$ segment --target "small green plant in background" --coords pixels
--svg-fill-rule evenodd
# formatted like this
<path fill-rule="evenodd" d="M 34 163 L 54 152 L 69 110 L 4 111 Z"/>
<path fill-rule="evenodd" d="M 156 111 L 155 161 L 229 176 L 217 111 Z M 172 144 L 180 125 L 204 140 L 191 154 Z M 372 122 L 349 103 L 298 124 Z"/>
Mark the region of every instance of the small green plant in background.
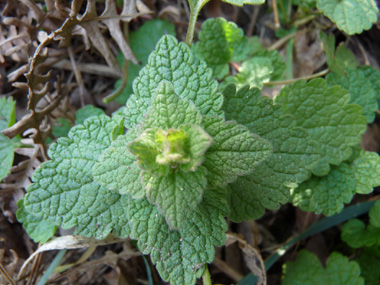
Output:
<path fill-rule="evenodd" d="M 191 48 L 195 22 L 200 10 L 207 1 L 189 1 L 191 12 L 187 43 L 177 42 L 171 25 L 157 21 L 148 22 L 130 38 L 139 43 L 144 31 L 157 28 L 157 34 L 168 34 L 159 39 L 155 37 L 136 56 L 143 64 L 129 67 L 129 78 L 134 78 L 132 90 L 130 80 L 121 101 L 127 100 L 124 108 L 110 117 L 91 107 L 77 113 L 76 126 L 50 146 L 48 154 L 51 160 L 42 164 L 35 172 L 25 198 L 19 201 L 17 217 L 35 241 L 46 242 L 54 233 L 58 225 L 66 229 L 76 227 L 76 234 L 103 239 L 112 233 L 115 237 L 135 239 L 141 252 L 150 255 L 162 279 L 173 284 L 194 284 L 199 277 L 208 272 L 206 265 L 214 260 L 214 246 L 221 246 L 225 243 L 226 217 L 235 222 L 260 218 L 266 209 L 275 210 L 285 203 L 290 202 L 306 211 L 331 215 L 341 212 L 356 193 L 367 194 L 380 184 L 380 160 L 378 155 L 361 149 L 360 142 L 368 124 L 374 120 L 380 93 L 380 75 L 372 67 L 358 67 L 354 57 L 344 45 L 335 49 L 333 38 L 320 34 L 331 72 L 325 79 L 299 80 L 284 87 L 274 100 L 262 96 L 260 89 L 268 82 L 282 79 L 286 66 L 278 52 L 261 47 L 255 38 L 247 38 L 235 24 L 220 18 L 206 20 L 201 29 L 198 42 Z M 301 265 L 313 264 L 316 281 L 329 283 L 350 278 L 354 285 L 363 282 L 358 264 L 337 253 L 332 253 L 325 270 L 314 256 L 302 251 L 298 262 L 287 266 L 284 283 L 312 277 L 299 272 Z M 346 0 L 336 2 L 318 0 L 316 6 L 349 34 L 368 29 L 376 19 L 371 15 L 378 10 L 372 1 Z M 347 4 L 367 3 L 354 13 L 370 12 L 364 21 L 355 24 L 356 30 L 341 15 Z M 235 75 L 230 75 L 230 62 L 240 62 L 240 68 Z M 260 4 L 265 1 L 225 1 L 234 4 Z M 300 1 L 300 4 L 315 5 L 313 1 Z M 155 48 L 148 57 L 148 51 L 158 41 Z M 352 15 L 352 21 L 356 21 L 358 15 Z"/>

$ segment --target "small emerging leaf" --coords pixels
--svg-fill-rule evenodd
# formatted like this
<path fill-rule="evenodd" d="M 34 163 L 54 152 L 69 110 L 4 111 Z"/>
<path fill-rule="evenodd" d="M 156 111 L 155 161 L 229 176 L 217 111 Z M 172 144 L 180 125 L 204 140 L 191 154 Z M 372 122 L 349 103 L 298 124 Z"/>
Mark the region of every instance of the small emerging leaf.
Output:
<path fill-rule="evenodd" d="M 237 27 L 235 23 L 231 22 L 227 22 L 224 18 L 218 18 L 214 19 L 207 19 L 202 25 L 201 31 L 199 33 L 199 40 L 194 49 L 197 56 L 201 59 L 205 60 L 206 62 L 213 70 L 214 77 L 221 79 L 225 77 L 229 72 L 229 62 L 244 60 L 247 56 L 247 51 L 246 47 L 247 43 L 247 39 L 244 35 L 243 30 Z"/>

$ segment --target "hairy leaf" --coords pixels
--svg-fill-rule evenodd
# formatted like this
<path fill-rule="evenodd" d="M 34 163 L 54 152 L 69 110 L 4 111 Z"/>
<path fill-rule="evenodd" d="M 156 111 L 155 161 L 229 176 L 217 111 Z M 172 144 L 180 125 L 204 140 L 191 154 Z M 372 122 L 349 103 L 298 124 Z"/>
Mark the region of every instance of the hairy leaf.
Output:
<path fill-rule="evenodd" d="M 139 122 L 147 111 L 151 103 L 151 99 L 155 93 L 157 88 L 162 81 L 167 81 L 173 84 L 175 93 L 182 98 L 193 102 L 202 115 L 221 115 L 222 111 L 220 109 L 223 102 L 223 98 L 221 94 L 217 92 L 217 82 L 211 79 L 212 75 L 212 70 L 206 66 L 205 62 L 200 62 L 194 58 L 188 46 L 184 43 L 179 43 L 173 36 L 164 36 L 158 43 L 155 50 L 150 56 L 147 65 L 141 70 L 139 75 L 135 80 L 133 84 L 134 93 L 127 102 L 127 108 L 125 109 L 126 125 L 129 128 L 133 126 Z"/>
<path fill-rule="evenodd" d="M 224 197 L 225 193 L 222 189 L 210 189 L 205 192 L 203 201 L 196 210 L 188 211 L 188 219 L 183 225 L 181 230 L 171 230 L 165 221 L 164 217 L 160 214 L 155 206 L 151 204 L 145 199 L 131 201 L 129 208 L 129 215 L 132 232 L 130 237 L 137 239 L 140 250 L 145 254 L 150 254 L 151 258 L 162 278 L 172 284 L 195 284 L 196 278 L 201 276 L 204 270 L 204 265 L 213 261 L 214 257 L 214 246 L 220 246 L 224 244 L 227 225 L 224 219 L 226 205 Z"/>
<path fill-rule="evenodd" d="M 200 113 L 192 102 L 181 99 L 175 92 L 172 84 L 164 80 L 158 87 L 155 95 L 152 99 L 151 106 L 148 112 L 142 121 L 142 129 L 151 128 L 177 128 L 181 125 L 186 124 L 194 124 L 199 125 L 201 121 L 201 117 Z"/>
<path fill-rule="evenodd" d="M 207 168 L 207 179 L 209 184 L 216 185 L 220 185 L 233 182 L 239 176 L 243 176 L 252 172 L 258 164 L 270 156 L 272 152 L 272 147 L 270 143 L 256 135 L 249 132 L 247 128 L 232 121 L 225 122 L 221 117 L 203 117 L 203 125 L 207 133 L 212 137 L 213 141 L 209 149 L 207 150 L 203 166 Z"/>
<path fill-rule="evenodd" d="M 55 233 L 58 227 L 53 223 L 49 221 L 44 220 L 40 217 L 37 217 L 29 213 L 25 210 L 24 203 L 24 199 L 20 199 L 17 203 L 18 209 L 16 213 L 17 220 L 21 223 L 23 227 L 31 238 L 37 243 L 44 243 L 50 239 Z"/>
<path fill-rule="evenodd" d="M 366 152 L 361 150 L 355 159 L 351 162 L 345 162 L 337 166 L 333 166 L 327 176 L 318 177 L 314 176 L 300 185 L 299 187 L 293 190 L 292 197 L 292 204 L 299 205 L 301 209 L 327 215 L 338 213 L 343 209 L 345 203 L 349 203 L 355 193 L 367 194 L 373 191 L 373 187 L 380 186 L 380 181 L 378 174 L 380 163 L 380 158 L 376 153 L 370 152 Z"/>
<path fill-rule="evenodd" d="M 325 175 L 330 171 L 330 164 L 337 165 L 351 156 L 352 152 L 352 147 L 360 143 L 362 134 L 366 131 L 366 119 L 362 115 L 362 108 L 354 104 L 349 104 L 350 96 L 347 91 L 338 86 L 331 87 L 329 88 L 326 81 L 322 79 L 315 79 L 308 82 L 301 80 L 289 86 L 284 87 L 281 91 L 280 95 L 275 98 L 275 102 L 281 104 L 284 111 L 295 116 L 298 126 L 307 129 L 313 139 L 319 143 L 321 154 L 321 159 L 317 167 L 313 169 L 313 173 L 320 176 Z"/>
<path fill-rule="evenodd" d="M 360 34 L 363 30 L 367 30 L 371 28 L 372 24 L 377 21 L 377 15 L 378 9 L 374 0 L 317 0 L 317 8 L 323 12 L 326 16 L 336 23 L 338 28 L 344 31 L 350 35 L 356 34 Z"/>
<path fill-rule="evenodd" d="M 223 18 L 217 18 L 213 19 L 207 19 L 203 24 L 198 36 L 199 40 L 195 47 L 194 46 L 195 53 L 199 58 L 205 60 L 208 65 L 212 68 L 214 77 L 221 79 L 225 77 L 229 72 L 229 62 L 245 60 L 247 53 L 246 44 L 247 46 L 247 40 L 242 29 L 238 28 L 236 24 L 232 22 L 228 22 Z"/>
<path fill-rule="evenodd" d="M 301 250 L 298 255 L 296 262 L 289 262 L 284 265 L 283 270 L 284 275 L 281 283 L 285 285 L 290 284 L 323 284 L 330 285 L 341 284 L 360 285 L 364 284 L 364 279 L 360 275 L 360 266 L 354 261 L 349 261 L 348 258 L 337 252 L 332 253 L 327 261 L 326 268 L 323 267 L 317 257 L 313 254 L 305 250 Z"/>
<path fill-rule="evenodd" d="M 98 161 L 102 152 L 110 146 L 113 136 L 120 131 L 120 125 L 105 116 L 88 118 L 83 125 L 78 125 L 71 130 L 68 138 L 61 138 L 49 148 L 49 155 L 52 160 L 44 163 L 34 173 L 32 178 L 33 182 L 27 189 L 27 194 L 24 202 L 26 211 L 36 216 L 50 221 L 65 228 L 71 228 L 75 226 L 78 234 L 89 237 L 103 238 L 112 231 L 116 236 L 127 237 L 128 233 L 126 209 L 121 205 L 121 200 L 128 200 L 128 196 L 122 196 L 105 188 L 94 181 L 92 176 L 94 164 Z"/>
<path fill-rule="evenodd" d="M 357 104 L 363 107 L 363 114 L 366 118 L 368 123 L 372 123 L 375 118 L 375 113 L 378 108 L 377 97 L 379 96 L 374 89 L 370 80 L 371 78 L 366 76 L 365 72 L 358 68 L 350 69 L 351 70 L 346 71 L 346 75 L 338 75 L 333 73 L 329 74 L 326 78 L 329 87 L 336 85 L 339 85 L 343 88 L 349 91 L 351 98 L 350 102 Z"/>
<path fill-rule="evenodd" d="M 94 107 L 93 105 L 86 105 L 86 106 L 77 110 L 76 115 L 75 125 L 82 124 L 83 124 L 86 119 L 93 116 L 98 116 L 103 115 L 105 114 L 103 110 L 99 108 Z"/>
<path fill-rule="evenodd" d="M 153 203 L 157 205 L 158 209 L 166 219 L 167 222 L 171 228 L 178 229 L 182 228 L 185 222 L 188 218 L 189 211 L 191 212 L 195 210 L 202 199 L 207 180 L 206 179 L 205 169 L 203 167 L 199 167 L 195 172 L 188 172 L 186 173 L 179 171 L 174 174 L 170 174 L 158 177 L 144 173 L 143 180 L 144 185 L 147 190 L 147 198 Z"/>
<path fill-rule="evenodd" d="M 289 186 L 302 182 L 310 177 L 312 168 L 319 159 L 319 149 L 306 130 L 296 126 L 296 122 L 293 116 L 285 114 L 280 105 L 274 105 L 270 98 L 262 97 L 260 91 L 255 88 L 244 87 L 237 92 L 233 85 L 229 85 L 224 91 L 225 101 L 223 108 L 226 114 L 226 119 L 233 119 L 247 127 L 251 133 L 255 133 L 269 141 L 273 147 L 273 153 L 268 159 L 257 165 L 251 175 L 240 178 L 230 185 L 228 196 L 231 209 L 231 220 L 240 221 L 244 219 L 259 218 L 264 212 L 264 208 L 277 209 L 283 203 L 289 202 Z"/>
<path fill-rule="evenodd" d="M 115 191 L 119 191 L 120 194 L 124 194 L 129 193 L 134 198 L 138 199 L 144 197 L 146 192 L 142 184 L 142 181 L 140 176 L 141 170 L 137 165 L 136 157 L 127 150 L 127 145 L 138 137 L 141 131 L 138 129 L 133 129 L 128 131 L 126 135 L 118 136 L 104 152 L 100 158 L 99 162 L 94 165 L 93 172 L 94 180 L 106 188 Z"/>

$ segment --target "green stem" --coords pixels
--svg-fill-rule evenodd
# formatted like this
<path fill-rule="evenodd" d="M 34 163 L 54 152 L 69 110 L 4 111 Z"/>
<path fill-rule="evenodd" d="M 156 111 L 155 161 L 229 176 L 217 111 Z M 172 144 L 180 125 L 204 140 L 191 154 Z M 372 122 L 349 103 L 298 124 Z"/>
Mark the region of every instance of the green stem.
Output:
<path fill-rule="evenodd" d="M 189 0 L 190 8 L 190 16 L 188 29 L 186 37 L 186 44 L 190 46 L 191 46 L 193 40 L 195 29 L 195 27 L 197 20 L 198 15 L 201 9 L 209 0 Z"/>
<path fill-rule="evenodd" d="M 202 276 L 202 280 L 204 285 L 212 285 L 211 279 L 207 264 L 205 266 L 205 270 Z"/>

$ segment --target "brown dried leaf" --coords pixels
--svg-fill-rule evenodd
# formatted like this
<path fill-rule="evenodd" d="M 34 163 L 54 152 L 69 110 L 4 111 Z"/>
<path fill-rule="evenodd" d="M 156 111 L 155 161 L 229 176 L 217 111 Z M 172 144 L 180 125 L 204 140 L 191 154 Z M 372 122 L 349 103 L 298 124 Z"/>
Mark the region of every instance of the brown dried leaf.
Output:
<path fill-rule="evenodd" d="M 26 268 L 27 266 L 33 259 L 37 254 L 45 251 L 56 250 L 69 249 L 86 248 L 92 246 L 104 245 L 111 244 L 124 241 L 123 239 L 116 238 L 111 235 L 109 235 L 106 239 L 102 240 L 98 240 L 93 238 L 87 238 L 80 236 L 74 236 L 70 235 L 51 239 L 50 241 L 44 244 L 35 251 L 24 263 L 18 275 L 18 279 L 25 274 Z"/>
<path fill-rule="evenodd" d="M 266 277 L 265 266 L 261 256 L 259 252 L 252 246 L 246 241 L 237 235 L 232 233 L 225 234 L 227 238 L 225 246 L 227 246 L 237 241 L 241 250 L 243 251 L 245 261 L 247 266 L 255 276 L 257 276 L 258 280 L 257 284 L 261 284 L 266 285 Z"/>

